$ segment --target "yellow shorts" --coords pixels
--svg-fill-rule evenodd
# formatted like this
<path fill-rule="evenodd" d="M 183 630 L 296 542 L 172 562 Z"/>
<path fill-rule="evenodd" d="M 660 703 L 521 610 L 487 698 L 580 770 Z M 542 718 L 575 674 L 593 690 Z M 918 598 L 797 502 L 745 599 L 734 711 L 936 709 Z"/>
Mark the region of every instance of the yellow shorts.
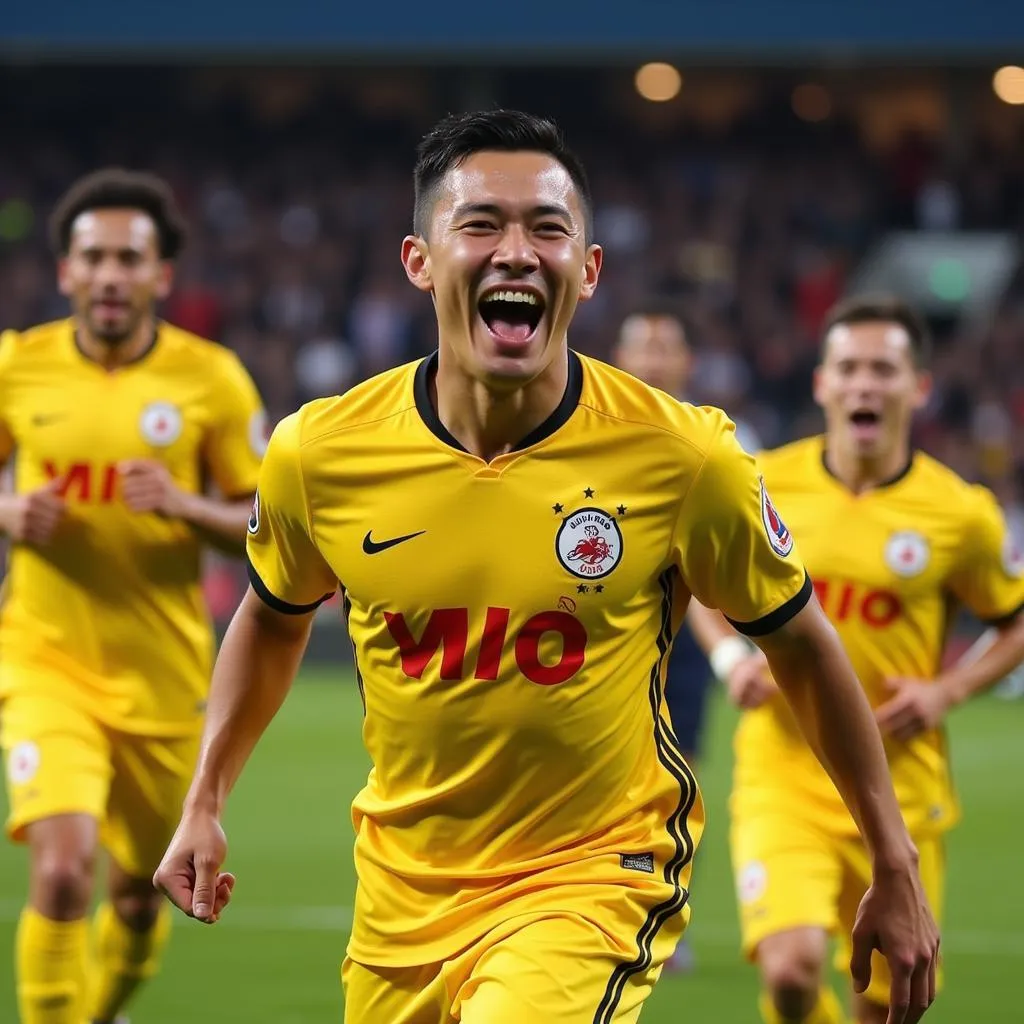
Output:
<path fill-rule="evenodd" d="M 116 863 L 131 876 L 146 878 L 154 873 L 176 827 L 198 753 L 199 737 L 169 738 L 142 737 L 111 731 L 83 710 L 50 696 L 19 691 L 0 704 L 0 746 L 4 754 L 10 811 L 6 827 L 11 839 L 23 842 L 28 824 L 60 814 L 85 813 L 99 821 L 101 840 Z"/>
<path fill-rule="evenodd" d="M 630 1024 L 637 1021 L 665 961 L 676 946 L 689 915 L 688 907 L 658 928 L 656 914 L 623 897 L 620 907 L 623 912 L 613 930 L 606 930 L 572 912 L 526 914 L 512 918 L 467 949 L 444 962 L 418 967 L 373 967 L 346 959 L 341 971 L 345 994 L 345 1024 L 449 1024 L 454 1020 L 466 1024 L 547 1024 Z"/>
<path fill-rule="evenodd" d="M 731 850 L 740 915 L 743 952 L 753 960 L 760 942 L 771 935 L 799 927 L 820 927 L 837 937 L 835 969 L 847 973 L 852 950 L 850 939 L 859 904 L 872 879 L 869 855 L 859 837 L 837 836 L 816 827 L 810 814 L 800 814 L 799 808 L 778 811 L 734 812 L 731 828 Z M 940 835 L 916 840 L 923 886 L 936 919 L 941 921 L 945 872 L 944 840 Z M 873 957 L 871 981 L 865 996 L 874 1003 L 887 1004 L 891 979 L 884 959 L 876 952 Z"/>

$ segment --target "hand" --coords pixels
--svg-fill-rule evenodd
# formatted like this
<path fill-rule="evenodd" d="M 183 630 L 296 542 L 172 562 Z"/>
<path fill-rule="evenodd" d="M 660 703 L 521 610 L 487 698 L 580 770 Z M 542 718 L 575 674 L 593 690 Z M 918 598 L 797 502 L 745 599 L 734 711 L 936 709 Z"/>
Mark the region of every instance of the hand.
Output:
<path fill-rule="evenodd" d="M 936 972 L 940 944 L 939 933 L 922 887 L 916 863 L 911 867 L 897 871 L 876 871 L 873 883 L 861 901 L 852 935 L 851 971 L 855 991 L 862 994 L 870 983 L 872 950 L 878 949 L 886 959 L 892 979 L 887 1024 L 915 1024 L 933 1002 L 936 994 Z"/>
<path fill-rule="evenodd" d="M 750 710 L 759 707 L 779 691 L 771 675 L 767 660 L 763 653 L 757 651 L 735 664 L 726 681 L 727 693 L 734 704 L 740 708 Z"/>
<path fill-rule="evenodd" d="M 30 492 L 11 496 L 6 511 L 4 527 L 12 542 L 45 546 L 50 542 L 66 511 L 66 505 L 60 493 L 65 480 L 59 477 Z"/>
<path fill-rule="evenodd" d="M 219 871 L 227 852 L 226 839 L 220 824 L 212 814 L 185 813 L 153 879 L 154 886 L 165 894 L 175 906 L 188 915 L 204 923 L 215 924 L 230 901 L 235 882 L 234 874 Z"/>
<path fill-rule="evenodd" d="M 952 703 L 950 695 L 944 686 L 937 682 L 905 678 L 893 678 L 885 682 L 895 695 L 876 709 L 875 714 L 880 730 L 900 741 L 906 741 L 921 732 L 935 728 L 940 724 Z"/>
<path fill-rule="evenodd" d="M 122 462 L 119 466 L 121 476 L 123 501 L 133 511 L 139 513 L 155 512 L 168 517 L 182 518 L 188 496 L 176 486 L 166 466 L 155 460 L 139 459 Z"/>

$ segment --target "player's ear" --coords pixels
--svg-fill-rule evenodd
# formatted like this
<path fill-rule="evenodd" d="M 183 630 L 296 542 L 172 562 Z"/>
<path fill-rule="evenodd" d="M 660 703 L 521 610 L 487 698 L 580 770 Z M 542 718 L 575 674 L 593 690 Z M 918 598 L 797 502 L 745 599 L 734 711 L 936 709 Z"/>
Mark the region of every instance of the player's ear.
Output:
<path fill-rule="evenodd" d="M 917 383 L 917 387 L 914 404 L 914 409 L 918 410 L 926 406 L 931 397 L 933 389 L 933 377 L 930 371 L 925 370 L 921 370 L 916 373 Z"/>
<path fill-rule="evenodd" d="M 69 261 L 67 256 L 61 256 L 57 262 L 57 281 L 60 294 L 66 297 L 72 296 L 73 288 L 73 284 L 71 278 Z"/>
<path fill-rule="evenodd" d="M 581 281 L 579 295 L 579 301 L 585 301 L 593 295 L 596 288 L 603 260 L 603 251 L 600 246 L 594 244 L 589 247 L 581 273 Z"/>
<path fill-rule="evenodd" d="M 823 378 L 823 367 L 819 364 L 814 368 L 812 378 L 812 393 L 815 403 L 820 407 L 824 407 L 825 403 L 825 388 Z"/>
<path fill-rule="evenodd" d="M 162 300 L 166 299 L 172 290 L 174 279 L 174 265 L 170 262 L 165 260 L 160 262 L 154 291 L 154 295 L 158 300 Z"/>
<path fill-rule="evenodd" d="M 423 238 L 409 234 L 403 239 L 401 255 L 402 263 L 408 278 L 413 285 L 421 291 L 432 292 L 433 286 L 428 245 Z"/>

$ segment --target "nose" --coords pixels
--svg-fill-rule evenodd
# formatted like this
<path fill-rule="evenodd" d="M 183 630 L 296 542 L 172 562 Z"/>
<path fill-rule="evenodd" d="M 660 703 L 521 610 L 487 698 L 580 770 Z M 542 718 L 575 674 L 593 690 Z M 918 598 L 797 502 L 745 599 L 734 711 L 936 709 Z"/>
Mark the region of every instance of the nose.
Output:
<path fill-rule="evenodd" d="M 496 268 L 519 275 L 531 273 L 539 269 L 539 261 L 529 236 L 523 225 L 512 222 L 505 227 L 498 245 L 492 257 L 492 263 Z"/>
<path fill-rule="evenodd" d="M 95 284 L 105 290 L 114 289 L 124 284 L 128 275 L 118 258 L 107 258 L 102 260 L 95 266 L 94 277 Z"/>

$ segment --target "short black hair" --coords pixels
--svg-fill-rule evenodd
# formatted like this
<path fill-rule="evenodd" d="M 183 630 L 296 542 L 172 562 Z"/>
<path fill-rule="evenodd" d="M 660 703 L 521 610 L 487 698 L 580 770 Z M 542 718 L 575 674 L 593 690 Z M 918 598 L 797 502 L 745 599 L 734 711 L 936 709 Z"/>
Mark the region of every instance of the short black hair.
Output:
<path fill-rule="evenodd" d="M 592 198 L 586 172 L 580 159 L 567 145 L 560 128 L 551 120 L 517 110 L 493 109 L 489 110 L 449 115 L 436 124 L 417 146 L 414 176 L 414 230 L 420 237 L 424 237 L 438 186 L 446 174 L 475 153 L 486 151 L 529 151 L 549 154 L 565 167 L 579 195 L 584 214 L 586 239 L 591 239 L 593 232 Z"/>
<path fill-rule="evenodd" d="M 167 182 L 153 174 L 112 167 L 95 171 L 77 180 L 59 200 L 50 219 L 51 242 L 57 254 L 66 255 L 69 251 L 73 224 L 81 214 L 102 209 L 137 209 L 149 216 L 156 226 L 159 256 L 165 260 L 175 260 L 184 246 L 187 233 L 186 225 Z"/>
<path fill-rule="evenodd" d="M 829 335 L 835 327 L 869 323 L 888 323 L 897 324 L 905 330 L 909 338 L 913 362 L 918 369 L 923 369 L 930 365 L 932 353 L 932 338 L 926 322 L 911 305 L 895 295 L 879 294 L 852 296 L 841 300 L 833 306 L 825 316 L 821 335 L 823 356 Z"/>

